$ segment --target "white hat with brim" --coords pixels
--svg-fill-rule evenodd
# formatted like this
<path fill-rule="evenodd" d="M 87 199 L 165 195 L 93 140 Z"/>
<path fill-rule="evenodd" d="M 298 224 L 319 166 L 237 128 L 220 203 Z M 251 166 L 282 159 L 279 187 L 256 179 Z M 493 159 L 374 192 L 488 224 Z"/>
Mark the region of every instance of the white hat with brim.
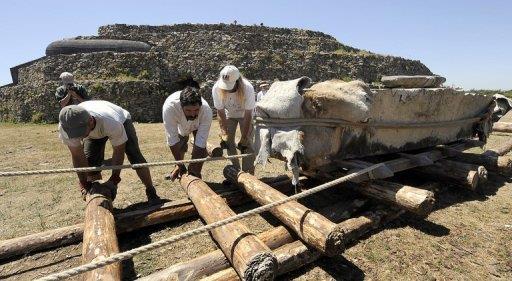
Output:
<path fill-rule="evenodd" d="M 235 66 L 231 65 L 227 65 L 221 70 L 220 75 L 218 82 L 218 87 L 224 90 L 231 90 L 233 89 L 236 82 L 240 77 L 240 73 L 238 69 Z"/>

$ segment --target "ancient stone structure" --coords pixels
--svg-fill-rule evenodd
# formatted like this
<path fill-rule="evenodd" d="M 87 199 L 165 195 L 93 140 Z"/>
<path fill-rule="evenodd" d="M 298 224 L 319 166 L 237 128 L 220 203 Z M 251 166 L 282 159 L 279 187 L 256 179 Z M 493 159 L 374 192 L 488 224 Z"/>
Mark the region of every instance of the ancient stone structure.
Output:
<path fill-rule="evenodd" d="M 25 122 L 36 121 L 57 122 L 59 107 L 54 97 L 55 88 L 59 85 L 59 74 L 64 71 L 74 72 L 77 82 L 87 87 L 92 98 L 108 100 L 118 104 L 129 110 L 136 121 L 147 122 L 161 122 L 161 105 L 167 96 L 193 80 L 200 83 L 204 97 L 211 103 L 211 88 L 221 68 L 228 63 L 239 67 L 243 74 L 254 83 L 293 79 L 305 75 L 316 81 L 332 79 L 360 79 L 366 82 L 378 81 L 384 75 L 431 75 L 430 70 L 420 62 L 397 57 L 374 54 L 343 45 L 330 35 L 308 30 L 220 24 L 209 25 L 197 24 L 183 24 L 164 26 L 137 26 L 116 24 L 99 27 L 98 36 L 77 37 L 73 40 L 96 39 L 108 39 L 129 40 L 147 43 L 152 47 L 136 52 L 103 51 L 72 54 L 52 54 L 11 68 L 13 83 L 0 87 L 0 120 Z"/>

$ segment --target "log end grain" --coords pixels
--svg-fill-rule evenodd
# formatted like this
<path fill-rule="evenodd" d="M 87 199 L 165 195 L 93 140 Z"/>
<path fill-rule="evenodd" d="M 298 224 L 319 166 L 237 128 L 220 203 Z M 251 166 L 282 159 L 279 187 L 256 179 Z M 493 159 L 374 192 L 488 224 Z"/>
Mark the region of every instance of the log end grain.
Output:
<path fill-rule="evenodd" d="M 510 175 L 512 171 L 512 157 L 508 156 L 499 156 L 497 159 L 497 164 L 498 172 L 501 174 L 506 175 Z"/>
<path fill-rule="evenodd" d="M 435 202 L 435 196 L 433 192 L 428 190 L 421 189 L 409 186 L 405 186 L 399 190 L 396 194 L 396 200 L 401 203 L 401 207 L 406 210 L 411 212 L 419 216 L 424 217 L 428 215 L 432 210 L 434 206 Z"/>
<path fill-rule="evenodd" d="M 479 177 L 479 182 L 482 183 L 487 181 L 488 177 L 488 172 L 486 168 L 482 166 L 479 166 L 477 170 Z"/>
<path fill-rule="evenodd" d="M 277 259 L 274 254 L 270 252 L 262 253 L 254 256 L 250 261 L 244 273 L 244 280 L 273 280 L 276 275 L 278 267 L 278 263 Z"/>
<path fill-rule="evenodd" d="M 467 184 L 468 182 L 467 188 L 473 191 L 475 191 L 477 188 L 479 184 L 479 176 L 478 171 L 469 171 L 467 178 Z"/>

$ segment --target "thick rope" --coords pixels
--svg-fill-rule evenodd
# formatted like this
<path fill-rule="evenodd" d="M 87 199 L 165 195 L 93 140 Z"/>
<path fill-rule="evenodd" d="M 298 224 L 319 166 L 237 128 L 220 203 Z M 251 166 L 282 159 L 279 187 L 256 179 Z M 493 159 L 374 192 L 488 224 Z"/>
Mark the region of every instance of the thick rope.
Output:
<path fill-rule="evenodd" d="M 159 162 L 147 163 L 132 164 L 109 166 L 90 167 L 70 168 L 58 169 L 38 170 L 20 171 L 4 172 L 0 172 L 0 177 L 22 176 L 31 175 L 54 174 L 62 173 L 83 172 L 93 172 L 107 170 L 116 170 L 127 169 L 129 168 L 134 169 L 146 167 L 165 166 L 178 164 L 182 164 L 226 160 L 249 157 L 254 154 L 239 154 L 241 155 L 236 155 L 217 157 L 197 158 L 199 159 L 180 160 Z"/>
<path fill-rule="evenodd" d="M 448 121 L 414 123 L 386 122 L 353 122 L 342 119 L 322 118 L 301 118 L 281 119 L 254 117 L 254 123 L 259 127 L 278 127 L 301 126 L 316 126 L 333 127 L 346 126 L 361 127 L 380 128 L 389 129 L 412 128 L 431 128 L 455 126 L 463 124 L 470 124 L 481 121 L 482 117 L 476 117 L 464 119 Z"/>
<path fill-rule="evenodd" d="M 153 243 L 124 252 L 112 255 L 112 256 L 73 268 L 38 279 L 40 281 L 49 281 L 60 280 L 74 276 L 134 257 L 136 255 L 169 245 L 177 241 L 210 231 L 213 229 L 226 225 L 253 215 L 260 214 L 273 208 L 291 201 L 295 201 L 326 189 L 344 182 L 346 182 L 380 167 L 385 164 L 379 163 L 337 179 L 278 201 L 265 205 L 214 223 L 203 226 Z"/>

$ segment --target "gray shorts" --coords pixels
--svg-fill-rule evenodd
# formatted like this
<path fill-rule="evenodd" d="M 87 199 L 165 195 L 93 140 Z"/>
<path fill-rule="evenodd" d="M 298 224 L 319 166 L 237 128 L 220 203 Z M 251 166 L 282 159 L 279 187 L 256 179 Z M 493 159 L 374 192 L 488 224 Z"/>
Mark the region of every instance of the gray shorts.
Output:
<path fill-rule="evenodd" d="M 128 140 L 125 144 L 125 152 L 130 163 L 132 164 L 145 163 L 147 162 L 140 150 L 137 137 L 136 132 L 131 119 L 127 119 L 123 124 L 127 135 Z M 109 137 L 107 137 L 100 139 L 94 139 L 84 138 L 84 152 L 90 167 L 100 166 L 103 164 L 104 158 L 105 145 Z"/>

